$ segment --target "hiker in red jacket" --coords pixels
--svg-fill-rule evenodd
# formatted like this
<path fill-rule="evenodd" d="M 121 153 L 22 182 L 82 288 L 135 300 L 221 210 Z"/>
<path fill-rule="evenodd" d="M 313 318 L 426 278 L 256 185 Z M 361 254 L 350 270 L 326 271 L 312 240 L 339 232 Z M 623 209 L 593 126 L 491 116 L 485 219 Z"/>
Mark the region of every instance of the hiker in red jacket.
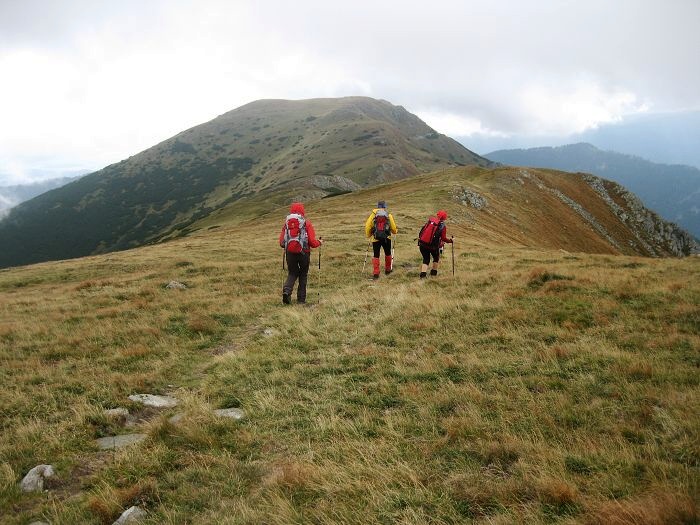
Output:
<path fill-rule="evenodd" d="M 436 276 L 438 271 L 440 252 L 445 243 L 453 243 L 452 238 L 447 238 L 445 221 L 447 218 L 447 213 L 443 210 L 439 210 L 435 217 L 431 217 L 426 223 L 420 231 L 419 236 L 418 245 L 423 258 L 423 263 L 421 267 L 420 278 L 426 278 L 428 266 L 432 257 L 433 261 L 432 268 L 430 272 L 430 276 Z"/>
<path fill-rule="evenodd" d="M 298 277 L 299 283 L 297 290 L 297 302 L 301 304 L 305 303 L 307 279 L 310 263 L 310 249 L 320 247 L 323 243 L 322 239 L 316 239 L 314 228 L 310 221 L 305 218 L 304 204 L 295 202 L 290 205 L 290 213 L 286 218 L 279 239 L 280 246 L 285 249 L 285 253 L 288 269 L 288 276 L 283 286 L 282 299 L 284 304 L 290 304 L 294 285 Z"/>

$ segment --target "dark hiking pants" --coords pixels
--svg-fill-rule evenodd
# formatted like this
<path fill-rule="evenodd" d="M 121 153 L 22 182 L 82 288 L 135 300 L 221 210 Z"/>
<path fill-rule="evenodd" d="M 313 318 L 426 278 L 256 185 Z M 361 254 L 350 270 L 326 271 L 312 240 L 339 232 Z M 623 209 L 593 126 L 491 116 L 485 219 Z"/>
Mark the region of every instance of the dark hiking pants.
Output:
<path fill-rule="evenodd" d="M 306 296 L 306 292 L 307 280 L 310 263 L 310 253 L 292 253 L 286 252 L 286 258 L 288 269 L 288 275 L 283 287 L 283 293 L 290 296 L 292 294 L 296 280 L 299 280 L 297 292 L 297 302 L 305 302 Z"/>
<path fill-rule="evenodd" d="M 391 240 L 392 239 L 388 238 L 383 240 L 378 240 L 372 243 L 373 249 L 373 254 L 376 259 L 380 256 L 380 251 L 383 247 L 385 256 L 391 256 Z"/>

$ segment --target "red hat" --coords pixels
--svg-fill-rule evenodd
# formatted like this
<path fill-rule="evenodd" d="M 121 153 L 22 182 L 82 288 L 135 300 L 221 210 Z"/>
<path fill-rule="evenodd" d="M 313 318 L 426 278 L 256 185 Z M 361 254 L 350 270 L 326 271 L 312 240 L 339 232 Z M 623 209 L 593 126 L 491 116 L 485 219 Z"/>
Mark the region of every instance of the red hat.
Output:
<path fill-rule="evenodd" d="M 442 210 L 439 210 L 437 213 L 437 218 L 442 221 L 446 220 L 448 216 L 446 211 Z"/>
<path fill-rule="evenodd" d="M 305 211 L 303 203 L 295 202 L 290 205 L 290 213 L 295 213 L 303 216 L 305 215 Z"/>

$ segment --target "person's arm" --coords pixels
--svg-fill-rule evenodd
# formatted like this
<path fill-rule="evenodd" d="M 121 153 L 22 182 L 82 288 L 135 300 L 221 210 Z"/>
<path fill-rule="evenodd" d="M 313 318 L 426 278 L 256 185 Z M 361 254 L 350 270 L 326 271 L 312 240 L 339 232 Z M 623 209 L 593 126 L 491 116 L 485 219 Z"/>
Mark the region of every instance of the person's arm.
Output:
<path fill-rule="evenodd" d="M 279 238 L 279 241 L 280 247 L 284 248 L 285 232 L 286 225 L 283 225 Z"/>
<path fill-rule="evenodd" d="M 312 248 L 317 248 L 322 245 L 322 241 L 316 239 L 315 231 L 313 225 L 307 218 L 306 223 L 306 228 L 308 237 L 309 247 Z"/>
<path fill-rule="evenodd" d="M 453 241 L 452 239 L 448 238 L 447 237 L 447 229 L 446 225 L 443 225 L 442 233 L 441 237 L 441 241 L 443 244 L 446 243 L 452 243 Z"/>
<path fill-rule="evenodd" d="M 366 222 L 365 227 L 365 232 L 366 236 L 368 239 L 372 237 L 372 233 L 374 216 L 374 212 L 372 212 L 369 216 Z"/>
<path fill-rule="evenodd" d="M 396 234 L 398 233 L 396 224 L 393 217 L 393 214 L 389 214 L 390 226 L 391 232 L 392 234 Z"/>

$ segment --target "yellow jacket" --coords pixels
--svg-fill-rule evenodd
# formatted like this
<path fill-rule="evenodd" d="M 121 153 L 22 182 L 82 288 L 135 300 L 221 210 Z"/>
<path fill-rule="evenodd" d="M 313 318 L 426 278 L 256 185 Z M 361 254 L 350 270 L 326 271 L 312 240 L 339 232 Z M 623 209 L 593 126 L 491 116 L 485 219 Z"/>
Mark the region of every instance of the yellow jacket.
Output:
<path fill-rule="evenodd" d="M 375 208 L 370 215 L 367 220 L 365 226 L 365 233 L 367 238 L 371 239 L 371 242 L 378 242 L 373 235 L 372 231 L 374 226 L 374 219 L 376 214 L 380 208 Z M 390 226 L 390 231 L 393 235 L 398 233 L 396 225 L 392 214 L 390 212 L 388 215 Z M 388 237 L 391 238 L 391 235 Z"/>

